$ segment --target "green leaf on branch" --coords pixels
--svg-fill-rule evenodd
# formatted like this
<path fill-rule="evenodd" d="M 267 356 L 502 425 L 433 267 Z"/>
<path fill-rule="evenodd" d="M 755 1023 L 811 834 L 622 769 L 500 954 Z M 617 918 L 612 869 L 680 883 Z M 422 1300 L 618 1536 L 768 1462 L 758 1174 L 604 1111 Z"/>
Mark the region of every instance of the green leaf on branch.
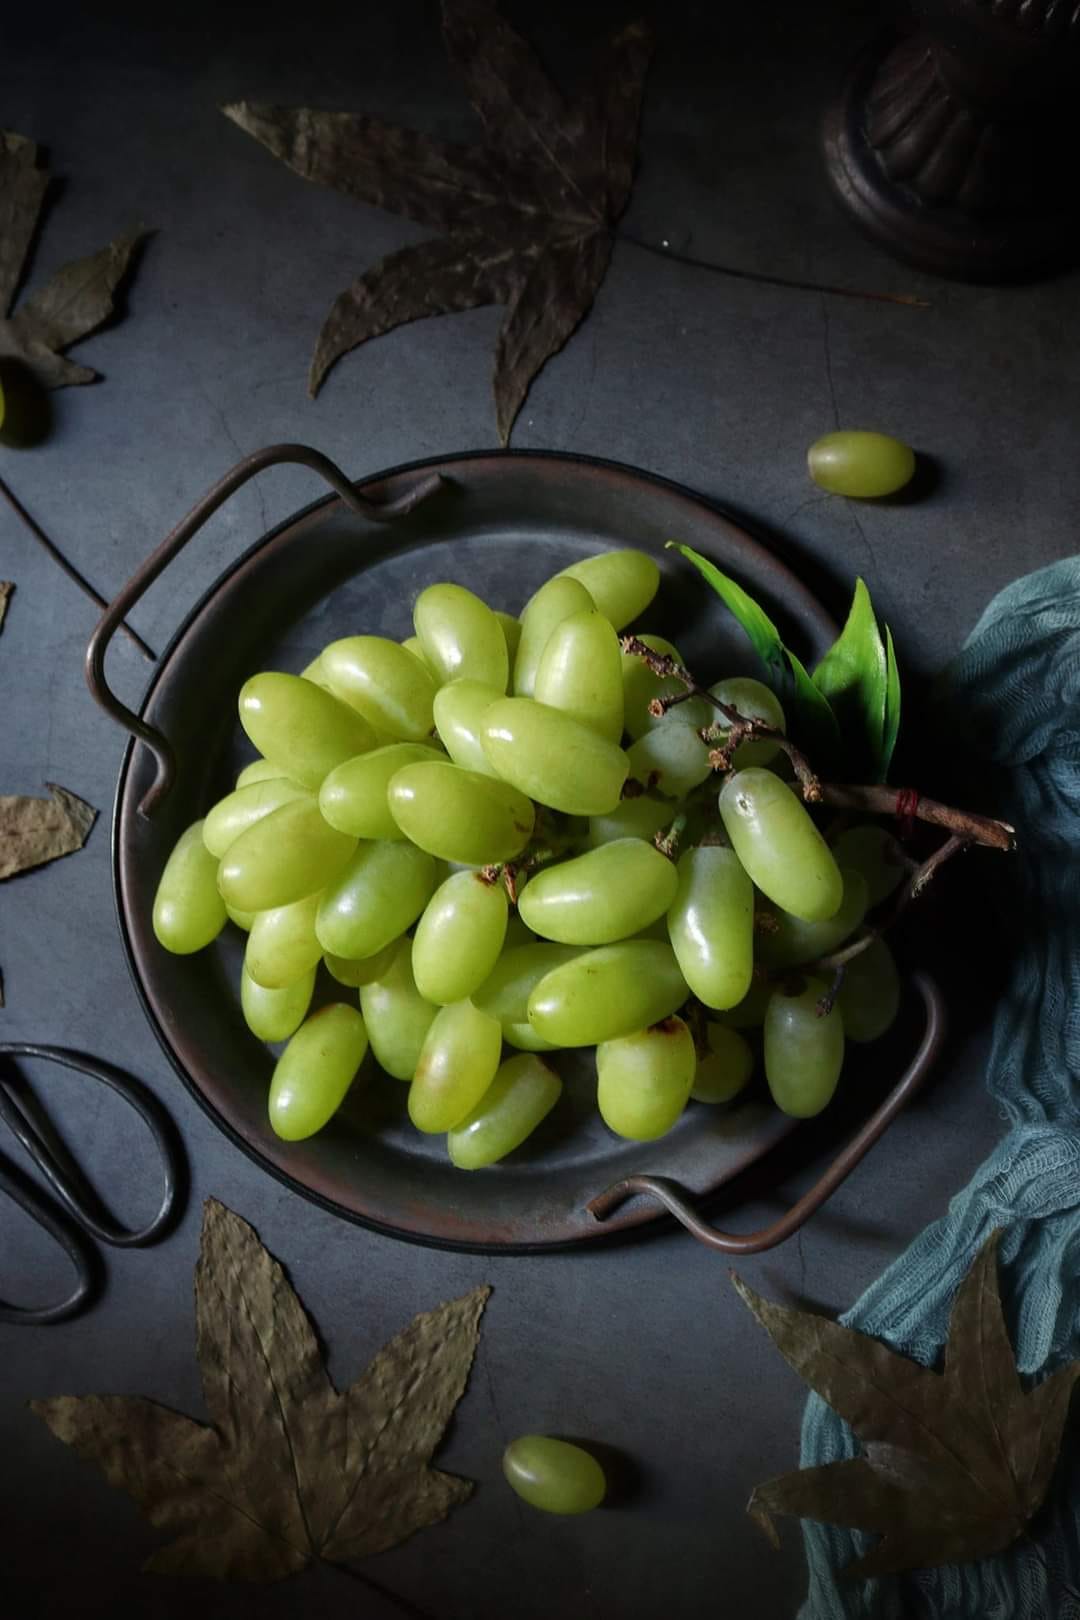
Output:
<path fill-rule="evenodd" d="M 901 715 L 901 689 L 899 672 L 891 630 L 886 625 L 886 694 L 881 763 L 881 780 L 886 781 L 899 730 Z"/>
<path fill-rule="evenodd" d="M 840 636 L 813 671 L 813 684 L 827 699 L 839 725 L 845 749 L 860 777 L 868 772 L 871 780 L 883 780 L 884 731 L 887 701 L 887 667 L 885 651 L 867 587 L 862 579 L 857 577 L 851 609 Z"/>

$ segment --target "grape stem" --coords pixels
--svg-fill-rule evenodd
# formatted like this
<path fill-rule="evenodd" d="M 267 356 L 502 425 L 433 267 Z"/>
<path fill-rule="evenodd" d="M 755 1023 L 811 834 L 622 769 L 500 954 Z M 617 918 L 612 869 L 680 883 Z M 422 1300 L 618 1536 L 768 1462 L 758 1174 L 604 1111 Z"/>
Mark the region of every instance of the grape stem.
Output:
<path fill-rule="evenodd" d="M 920 795 L 913 811 L 915 819 L 946 829 L 966 842 L 972 842 L 1009 852 L 1016 848 L 1015 828 L 1004 822 L 948 806 Z M 820 797 L 821 802 L 836 808 L 876 815 L 895 815 L 904 790 L 884 785 L 847 785 L 822 783 Z"/>
<path fill-rule="evenodd" d="M 685 812 L 679 812 L 665 830 L 656 832 L 653 841 L 656 849 L 670 860 L 674 861 L 677 857 L 680 840 L 688 824 L 689 818 Z"/>
<path fill-rule="evenodd" d="M 894 925 L 913 899 L 917 899 L 938 871 L 952 856 L 969 847 L 974 841 L 971 837 L 953 834 L 923 862 L 916 866 L 898 892 L 895 902 L 881 921 L 863 929 L 844 947 L 819 959 L 807 968 L 806 972 L 838 972 L 842 974 L 848 963 L 864 951 Z M 834 984 L 831 995 L 834 999 L 840 984 Z"/>

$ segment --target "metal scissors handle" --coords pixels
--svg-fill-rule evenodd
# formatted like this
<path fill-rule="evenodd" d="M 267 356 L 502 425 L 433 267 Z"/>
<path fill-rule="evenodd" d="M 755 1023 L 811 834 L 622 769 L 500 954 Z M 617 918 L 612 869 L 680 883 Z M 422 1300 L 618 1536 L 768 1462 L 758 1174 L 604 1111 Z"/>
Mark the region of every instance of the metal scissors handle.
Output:
<path fill-rule="evenodd" d="M 164 1186 L 160 1206 L 148 1225 L 132 1230 L 120 1226 L 89 1208 L 74 1178 L 11 1089 L 0 1069 L 0 1115 L 47 1181 L 58 1202 L 54 1205 L 30 1182 L 0 1161 L 0 1189 L 16 1202 L 66 1252 L 76 1271 L 76 1284 L 69 1296 L 56 1304 L 35 1308 L 16 1307 L 0 1300 L 0 1322 L 39 1326 L 67 1319 L 83 1308 L 95 1290 L 97 1266 L 86 1233 L 113 1247 L 139 1247 L 153 1242 L 168 1225 L 174 1210 L 182 1173 L 182 1157 L 172 1120 L 165 1109 L 145 1086 L 104 1062 L 65 1048 L 29 1043 L 0 1043 L 0 1057 L 28 1057 L 54 1062 L 105 1083 L 138 1113 L 151 1134 L 162 1162 Z"/>

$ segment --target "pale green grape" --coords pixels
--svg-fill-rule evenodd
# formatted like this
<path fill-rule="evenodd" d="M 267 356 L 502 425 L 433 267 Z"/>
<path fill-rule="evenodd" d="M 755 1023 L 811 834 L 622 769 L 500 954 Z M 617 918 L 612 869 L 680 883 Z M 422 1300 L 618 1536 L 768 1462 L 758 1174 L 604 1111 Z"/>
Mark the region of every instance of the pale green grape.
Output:
<path fill-rule="evenodd" d="M 476 1005 L 499 1020 L 505 1031 L 516 1025 L 528 1025 L 528 1002 L 533 989 L 552 970 L 581 955 L 579 948 L 540 941 L 505 948 L 487 979 L 474 993 L 472 998 Z"/>
<path fill-rule="evenodd" d="M 275 672 L 264 672 L 246 680 L 239 694 L 239 715 L 244 731 L 261 754 L 278 765 L 281 774 L 306 788 L 317 789 L 326 774 L 341 762 L 374 746 L 374 735 L 366 720 L 329 692 L 301 677 Z"/>
<path fill-rule="evenodd" d="M 472 1170 L 495 1163 L 519 1147 L 553 1108 L 562 1093 L 562 1083 L 556 1074 L 534 1054 L 512 1057 L 501 1064 L 491 1084 L 477 1105 L 447 1136 L 450 1161 L 458 1168 Z"/>
<path fill-rule="evenodd" d="M 320 654 L 310 661 L 300 673 L 300 678 L 311 682 L 329 693 L 331 690 L 322 667 Z"/>
<path fill-rule="evenodd" d="M 754 884 L 779 907 L 806 921 L 822 921 L 835 914 L 843 897 L 843 881 L 834 857 L 795 792 L 768 769 L 753 767 L 733 773 L 721 791 L 718 801 L 721 817 L 732 845 Z"/>
<path fill-rule="evenodd" d="M 441 687 L 434 701 L 434 719 L 439 736 L 451 759 L 463 768 L 493 777 L 497 774 L 488 759 L 481 742 L 481 722 L 488 708 L 503 695 L 495 687 L 468 680 L 460 680 Z"/>
<path fill-rule="evenodd" d="M 361 985 L 359 993 L 361 1007 L 376 1060 L 386 1073 L 399 1080 L 411 1082 L 417 1066 L 425 1038 L 438 1009 L 422 997 L 416 987 L 412 972 L 412 940 L 406 937 L 398 942 L 391 964 L 385 969 L 380 979 Z"/>
<path fill-rule="evenodd" d="M 899 974 L 892 954 L 884 940 L 878 938 L 865 950 L 848 962 L 837 1002 L 843 1021 L 846 1037 L 861 1044 L 876 1040 L 890 1028 L 898 1013 L 901 993 Z"/>
<path fill-rule="evenodd" d="M 487 711 L 482 724 L 482 743 L 489 760 L 501 778 L 537 802 L 572 815 L 590 816 L 608 814 L 618 803 L 630 766 L 623 750 L 564 713 L 525 697 L 502 698 Z"/>
<path fill-rule="evenodd" d="M 272 761 L 260 757 L 251 762 L 241 770 L 237 777 L 234 785 L 235 789 L 241 789 L 256 782 L 281 778 L 281 768 Z"/>
<path fill-rule="evenodd" d="M 597 848 L 604 844 L 629 837 L 652 841 L 656 833 L 668 829 L 678 809 L 668 800 L 648 794 L 643 794 L 636 797 L 623 800 L 608 814 L 589 818 L 587 841 L 590 847 Z"/>
<path fill-rule="evenodd" d="M 605 552 L 583 559 L 561 571 L 561 577 L 570 576 L 586 587 L 600 612 L 619 630 L 636 618 L 651 602 L 659 586 L 659 569 L 654 559 L 643 551 L 632 549 L 619 549 Z"/>
<path fill-rule="evenodd" d="M 315 970 L 311 969 L 304 977 L 282 988 L 267 988 L 257 983 L 243 967 L 241 975 L 241 1006 L 247 1027 L 261 1040 L 273 1043 L 288 1040 L 300 1026 L 307 1015 L 315 984 Z"/>
<path fill-rule="evenodd" d="M 346 869 L 324 889 L 316 919 L 316 933 L 323 950 L 353 960 L 372 956 L 403 934 L 423 910 L 437 883 L 435 863 L 429 853 L 406 841 L 362 842 Z"/>
<path fill-rule="evenodd" d="M 651 844 L 637 838 L 623 838 L 544 869 L 531 878 L 519 894 L 519 911 L 528 927 L 541 936 L 571 945 L 600 945 L 623 939 L 659 918 L 673 901 L 678 881 L 674 865 Z"/>
<path fill-rule="evenodd" d="M 808 922 L 783 911 L 767 913 L 776 927 L 758 936 L 758 961 L 769 967 L 788 967 L 809 963 L 832 952 L 860 926 L 868 908 L 867 883 L 861 872 L 845 866 L 842 870 L 843 896 L 840 906 L 830 919 Z"/>
<path fill-rule="evenodd" d="M 436 672 L 428 660 L 423 644 L 419 636 L 415 635 L 402 640 L 400 645 L 419 659 L 427 672 L 437 683 L 438 677 Z"/>
<path fill-rule="evenodd" d="M 387 794 L 390 779 L 406 765 L 434 760 L 439 757 L 430 746 L 420 743 L 391 743 L 346 761 L 327 776 L 319 791 L 319 807 L 325 819 L 341 831 L 360 838 L 396 840 L 404 836 L 390 812 Z"/>
<path fill-rule="evenodd" d="M 763 1025 L 774 986 L 764 971 L 759 969 L 755 973 L 747 992 L 740 1002 L 731 1008 L 718 1013 L 717 1021 L 727 1027 L 738 1030 L 758 1028 Z"/>
<path fill-rule="evenodd" d="M 459 585 L 444 583 L 427 587 L 416 600 L 413 616 L 414 626 L 423 646 L 427 660 L 440 684 L 459 679 L 470 679 L 506 691 L 509 675 L 508 652 L 506 638 L 493 610 L 476 595 Z"/>
<path fill-rule="evenodd" d="M 206 849 L 203 840 L 203 821 L 197 821 L 187 828 L 174 845 L 159 881 L 153 905 L 152 924 L 157 941 L 172 953 L 186 955 L 200 950 L 218 936 L 226 921 L 226 907 L 217 885 L 218 864 Z"/>
<path fill-rule="evenodd" d="M 521 632 L 514 659 L 512 689 L 515 695 L 529 698 L 533 695 L 540 659 L 549 638 L 558 624 L 571 615 L 593 609 L 595 605 L 587 589 L 577 581 L 560 576 L 546 582 L 527 602 L 521 614 Z"/>
<path fill-rule="evenodd" d="M 533 696 L 539 702 L 566 713 L 616 745 L 623 733 L 623 699 L 622 660 L 618 638 L 609 621 L 593 607 L 563 619 L 550 634 L 539 661 Z"/>
<path fill-rule="evenodd" d="M 655 675 L 644 660 L 637 654 L 621 653 L 625 731 L 635 740 L 654 727 L 662 717 L 650 714 L 648 704 L 653 700 L 682 694 L 686 689 L 683 682 L 671 676 L 663 677 Z M 700 727 L 710 724 L 716 715 L 715 709 L 702 698 L 688 698 L 677 706 L 677 711 L 685 723 Z M 684 662 L 677 648 L 663 637 L 645 633 L 638 638 L 654 652 L 671 657 L 680 664 Z"/>
<path fill-rule="evenodd" d="M 336 695 L 365 718 L 372 726 L 398 740 L 419 741 L 430 733 L 433 723 L 432 708 L 436 682 L 423 663 L 398 643 L 382 637 L 367 635 L 343 638 L 330 644 L 322 652 L 322 665 Z"/>
<path fill-rule="evenodd" d="M 512 672 L 521 636 L 521 623 L 520 619 L 502 610 L 497 610 L 495 616 L 502 629 L 507 648 L 508 660 L 508 667 Z"/>
<path fill-rule="evenodd" d="M 530 1505 L 542 1511 L 558 1514 L 575 1514 L 589 1511 L 599 1506 L 606 1493 L 606 1479 L 600 1464 L 589 1452 L 571 1443 L 539 1435 L 524 1435 L 513 1441 L 503 1455 L 503 1474 L 514 1491 Z"/>
<path fill-rule="evenodd" d="M 258 913 L 239 909 L 234 907 L 226 906 L 226 912 L 229 919 L 244 932 L 249 932 Z"/>
<path fill-rule="evenodd" d="M 693 1039 L 683 1019 L 671 1016 L 647 1029 L 597 1044 L 598 1108 L 608 1127 L 617 1134 L 632 1140 L 650 1141 L 667 1133 L 682 1113 L 689 1096 L 697 1065 Z"/>
<path fill-rule="evenodd" d="M 699 1056 L 691 1093 L 691 1099 L 711 1104 L 726 1103 L 740 1093 L 749 1082 L 754 1068 L 754 1054 L 748 1042 L 737 1030 L 710 1020 L 706 1027 L 707 1053 Z"/>
<path fill-rule="evenodd" d="M 591 1045 L 626 1035 L 669 1017 L 686 999 L 689 991 L 670 946 L 659 942 L 643 940 L 620 942 L 583 953 L 546 974 L 529 994 L 528 1021 L 536 1033 L 556 1046 L 573 1047 Z"/>
<path fill-rule="evenodd" d="M 238 836 L 263 817 L 284 804 L 299 799 L 311 799 L 310 791 L 280 776 L 273 779 L 261 779 L 236 789 L 215 804 L 208 813 L 203 824 L 203 841 L 210 854 L 219 860 Z"/>
<path fill-rule="evenodd" d="M 895 493 L 910 481 L 915 472 L 915 455 L 908 445 L 890 436 L 868 431 L 841 430 L 826 434 L 811 445 L 807 456 L 809 473 L 814 482 L 830 493 L 859 498 L 881 497 Z"/>
<path fill-rule="evenodd" d="M 781 704 L 771 689 L 759 681 L 745 677 L 734 677 L 714 683 L 709 689 L 720 701 L 736 709 L 743 718 L 760 721 L 774 729 L 786 733 L 786 720 Z M 746 741 L 735 750 L 733 764 L 737 769 L 770 764 L 779 752 L 779 744 L 760 737 Z M 724 717 L 720 710 L 713 708 L 709 724 L 724 725 Z M 723 747 L 727 732 L 713 746 Z"/>
<path fill-rule="evenodd" d="M 733 850 L 710 844 L 687 850 L 677 861 L 678 888 L 667 915 L 669 935 L 682 974 L 693 993 L 710 1009 L 728 1009 L 737 1006 L 748 992 L 753 974 L 754 920 L 753 885 Z"/>
<path fill-rule="evenodd" d="M 681 708 L 677 708 L 641 736 L 627 751 L 630 775 L 644 786 L 670 798 L 681 798 L 707 779 L 711 773 L 708 748 L 702 741 L 695 727 L 683 718 Z"/>
<path fill-rule="evenodd" d="M 263 988 L 278 989 L 287 987 L 302 979 L 317 966 L 323 952 L 315 933 L 315 924 L 321 893 L 316 892 L 290 904 L 260 911 L 253 920 L 245 952 L 245 967 L 250 977 Z"/>
<path fill-rule="evenodd" d="M 776 989 L 771 997 L 764 1025 L 764 1054 L 766 1078 L 775 1104 L 785 1113 L 796 1118 L 808 1118 L 821 1112 L 834 1096 L 844 1058 L 844 1029 L 841 1014 L 835 1006 L 823 1017 L 817 1006 L 828 990 L 824 981 L 814 978 L 793 980 L 792 985 Z"/>
<path fill-rule="evenodd" d="M 512 1022 L 503 1026 L 503 1037 L 506 1044 L 521 1051 L 532 1053 L 552 1052 L 558 1050 L 557 1045 L 536 1034 L 527 1020 L 522 1022 Z"/>
<path fill-rule="evenodd" d="M 890 896 L 906 876 L 907 860 L 897 840 L 883 827 L 867 824 L 846 829 L 832 844 L 833 854 L 840 867 L 852 867 L 861 872 L 867 882 L 869 905 L 872 909 Z"/>
<path fill-rule="evenodd" d="M 508 923 L 508 899 L 501 881 L 490 882 L 479 874 L 465 869 L 449 876 L 433 894 L 419 921 L 413 938 L 413 972 L 418 989 L 426 999 L 440 1005 L 467 999 L 490 976 L 502 949 Z"/>
<path fill-rule="evenodd" d="M 349 988 L 358 988 L 381 978 L 391 966 L 396 957 L 401 937 L 396 937 L 382 949 L 367 957 L 356 959 L 344 958 L 324 951 L 323 960 L 330 975 L 339 983 Z"/>
<path fill-rule="evenodd" d="M 532 834 L 535 816 L 533 805 L 516 787 L 448 762 L 434 761 L 407 765 L 391 779 L 387 795 L 391 812 L 406 838 L 436 856 L 472 866 L 510 860 L 524 849 Z"/>
<path fill-rule="evenodd" d="M 293 1036 L 276 1063 L 271 1083 L 268 1114 L 275 1135 L 290 1142 L 305 1139 L 319 1131 L 340 1107 L 366 1054 L 368 1039 L 361 1013 L 349 1005 L 334 1003 L 311 1015 Z"/>
<path fill-rule="evenodd" d="M 331 827 L 322 816 L 313 797 L 288 802 L 250 826 L 229 847 L 218 868 L 218 886 L 225 902 L 241 909 L 258 911 L 288 904 L 325 886 L 337 876 L 355 851 L 356 840 Z"/>
<path fill-rule="evenodd" d="M 413 1124 L 425 1134 L 446 1133 L 458 1125 L 476 1108 L 496 1075 L 500 1059 L 502 1034 L 499 1022 L 467 999 L 441 1008 L 433 1020 L 423 1044 L 408 1098 L 408 1111 Z"/>

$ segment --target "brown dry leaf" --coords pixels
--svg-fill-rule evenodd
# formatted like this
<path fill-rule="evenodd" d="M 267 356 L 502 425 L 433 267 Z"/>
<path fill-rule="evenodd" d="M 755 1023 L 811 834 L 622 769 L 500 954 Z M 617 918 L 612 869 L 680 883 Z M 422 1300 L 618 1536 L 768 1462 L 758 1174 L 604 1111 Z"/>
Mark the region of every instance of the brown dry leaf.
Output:
<path fill-rule="evenodd" d="M 1020 1382 L 1000 1303 L 996 1265 L 998 1231 L 986 1241 L 959 1289 L 952 1310 L 943 1372 L 939 1373 L 911 1361 L 865 1335 L 818 1316 L 767 1302 L 735 1277 L 735 1287 L 791 1366 L 850 1426 L 864 1447 L 864 1456 L 784 1475 L 756 1487 L 746 1510 L 776 1543 L 773 1514 L 791 1515 L 880 1534 L 883 1540 L 843 1572 L 847 1578 L 872 1576 L 912 1568 L 973 1561 L 1001 1551 L 1020 1536 L 1044 1500 L 1057 1458 L 1072 1390 L 1080 1374 L 1080 1360 L 1064 1367 L 1026 1394 Z"/>
<path fill-rule="evenodd" d="M 0 581 L 0 629 L 2 629 L 6 613 L 10 598 L 15 588 L 14 582 Z"/>
<path fill-rule="evenodd" d="M 46 783 L 52 799 L 23 796 L 0 796 L 0 880 L 74 852 L 83 846 L 97 815 L 95 809 L 64 788 L 52 783 Z"/>
<path fill-rule="evenodd" d="M 95 254 L 63 266 L 43 287 L 30 294 L 13 314 L 10 310 L 25 270 L 49 180 L 48 171 L 38 166 L 38 148 L 34 142 L 13 132 L 0 132 L 0 358 L 16 359 L 28 367 L 41 385 L 48 389 L 94 381 L 98 373 L 65 358 L 61 352 L 102 325 L 114 311 L 114 295 L 145 233 L 135 232 L 120 237 Z"/>
<path fill-rule="evenodd" d="M 626 207 L 632 183 L 642 89 L 652 48 L 650 31 L 642 21 L 623 26 L 602 48 L 583 95 L 569 100 L 553 85 L 530 48 L 501 17 L 491 0 L 443 0 L 443 41 L 483 127 L 483 140 L 471 147 L 449 143 L 366 116 L 241 102 L 223 107 L 225 114 L 303 177 L 445 233 L 385 257 L 336 300 L 319 335 L 308 382 L 313 396 L 336 361 L 349 350 L 408 321 L 495 303 L 508 306 L 495 354 L 494 387 L 498 432 L 504 445 L 535 374 L 563 346 L 589 310 L 607 269 L 614 225 Z"/>
<path fill-rule="evenodd" d="M 427 1466 L 466 1386 L 479 1336 L 479 1319 L 491 1289 L 484 1287 L 418 1316 L 385 1346 L 349 1390 L 337 1393 L 325 1369 L 312 1326 L 282 1270 L 245 1221 L 211 1198 L 205 1203 L 201 1247 L 195 1274 L 196 1345 L 211 1428 L 140 1397 L 60 1397 L 30 1403 L 58 1438 L 99 1466 L 110 1483 L 129 1492 L 152 1523 L 174 1537 L 143 1566 L 152 1572 L 259 1581 L 280 1580 L 318 1559 L 344 1565 L 383 1551 L 441 1519 L 470 1495 L 472 1484 Z"/>

